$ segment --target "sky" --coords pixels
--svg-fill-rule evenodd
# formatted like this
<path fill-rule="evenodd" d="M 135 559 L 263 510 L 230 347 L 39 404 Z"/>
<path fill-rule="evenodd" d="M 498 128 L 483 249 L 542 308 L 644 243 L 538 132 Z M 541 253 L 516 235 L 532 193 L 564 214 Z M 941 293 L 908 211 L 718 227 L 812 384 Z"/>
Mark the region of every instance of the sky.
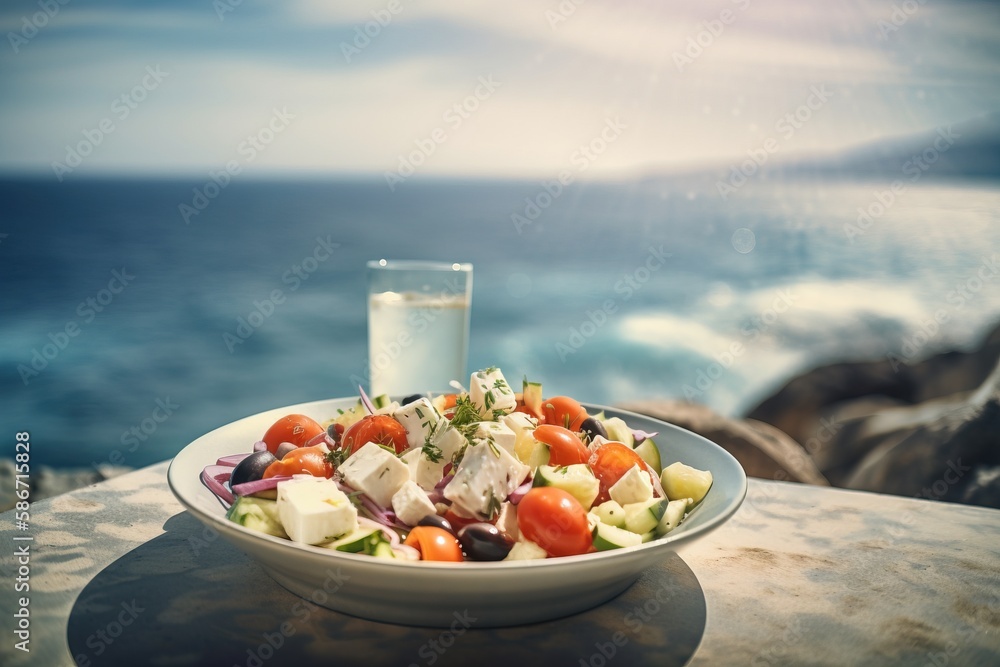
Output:
<path fill-rule="evenodd" d="M 202 175 L 232 167 L 255 173 L 407 174 L 408 168 L 427 176 L 552 177 L 565 169 L 595 177 L 618 178 L 659 170 L 684 170 L 733 160 L 774 140 L 784 154 L 815 154 L 923 131 L 1000 110 L 1000 3 L 932 0 L 846 0 L 834 3 L 749 0 L 690 2 L 509 1 L 505 3 L 385 0 L 349 4 L 319 1 L 197 0 L 131 2 L 103 0 L 6 0 L 0 10 L 0 81 L 0 171 L 62 177 L 107 173 Z"/>

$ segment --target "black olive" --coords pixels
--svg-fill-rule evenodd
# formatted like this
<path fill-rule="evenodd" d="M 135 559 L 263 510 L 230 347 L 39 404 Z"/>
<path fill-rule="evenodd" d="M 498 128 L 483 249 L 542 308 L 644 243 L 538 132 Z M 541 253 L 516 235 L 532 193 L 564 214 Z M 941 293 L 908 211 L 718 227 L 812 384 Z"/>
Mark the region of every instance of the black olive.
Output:
<path fill-rule="evenodd" d="M 436 514 L 429 514 L 419 521 L 417 525 L 420 526 L 428 526 L 441 528 L 452 535 L 456 535 L 455 531 L 448 520 Z"/>
<path fill-rule="evenodd" d="M 234 469 L 231 476 L 230 485 L 234 486 L 245 483 L 262 479 L 264 472 L 270 464 L 276 461 L 276 457 L 267 450 L 258 452 L 254 452 L 240 462 Z"/>
<path fill-rule="evenodd" d="M 608 439 L 608 434 L 605 428 L 601 422 L 593 417 L 589 417 L 581 423 L 580 432 L 585 435 L 588 441 L 593 441 L 596 436 L 601 436 Z"/>
<path fill-rule="evenodd" d="M 465 526 L 458 533 L 458 538 L 464 553 L 469 560 L 486 561 L 496 561 L 503 560 L 513 547 L 495 526 L 487 523 L 474 523 Z"/>
<path fill-rule="evenodd" d="M 414 394 L 405 397 L 400 404 L 404 406 L 424 397 L 420 394 Z"/>

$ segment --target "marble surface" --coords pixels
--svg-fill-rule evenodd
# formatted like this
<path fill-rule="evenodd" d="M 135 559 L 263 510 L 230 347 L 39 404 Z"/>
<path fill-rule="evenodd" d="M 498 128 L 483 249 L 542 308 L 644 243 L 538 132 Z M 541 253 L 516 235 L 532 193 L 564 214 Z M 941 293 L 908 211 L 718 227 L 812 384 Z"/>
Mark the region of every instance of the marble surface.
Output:
<path fill-rule="evenodd" d="M 4 622 L 0 665 L 71 665 L 406 665 L 703 665 L 1000 665 L 1000 511 L 934 502 L 751 479 L 747 502 L 729 523 L 648 571 L 632 588 L 600 608 L 551 622 L 507 629 L 476 629 L 474 619 L 456 618 L 455 632 L 372 623 L 317 607 L 279 587 L 251 560 L 184 512 L 166 487 L 166 463 L 32 505 L 30 531 L 14 531 L 12 512 L 0 515 L 4 583 L 0 589 Z M 14 536 L 30 536 L 30 654 L 14 649 L 15 577 Z"/>

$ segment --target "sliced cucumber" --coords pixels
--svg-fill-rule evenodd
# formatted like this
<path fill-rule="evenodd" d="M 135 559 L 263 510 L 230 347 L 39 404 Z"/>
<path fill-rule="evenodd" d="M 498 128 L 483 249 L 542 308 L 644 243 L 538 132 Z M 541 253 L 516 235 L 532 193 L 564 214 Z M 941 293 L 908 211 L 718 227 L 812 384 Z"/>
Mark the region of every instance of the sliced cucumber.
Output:
<path fill-rule="evenodd" d="M 542 416 L 542 405 L 543 401 L 542 388 L 542 384 L 537 382 L 529 382 L 525 377 L 522 386 L 522 399 L 526 407 L 533 415 Z"/>
<path fill-rule="evenodd" d="M 634 450 L 645 462 L 649 464 L 658 477 L 662 470 L 661 459 L 658 447 L 652 439 L 647 438 L 642 442 L 635 446 Z"/>
<path fill-rule="evenodd" d="M 614 500 L 608 500 L 595 508 L 596 513 L 602 522 L 619 528 L 624 528 L 626 519 L 624 507 Z"/>
<path fill-rule="evenodd" d="M 575 497 L 585 509 L 589 510 L 600 491 L 600 483 L 594 475 L 587 464 L 572 464 L 574 465 L 556 467 L 545 465 L 538 466 L 533 481 L 533 487 L 551 486 L 565 490 Z"/>
<path fill-rule="evenodd" d="M 514 451 L 516 458 L 533 469 L 548 463 L 550 454 L 548 446 L 536 440 L 533 436 L 531 430 L 525 429 L 518 433 L 515 440 Z"/>
<path fill-rule="evenodd" d="M 643 534 L 654 530 L 665 513 L 669 501 L 662 498 L 655 498 L 644 502 L 630 504 L 623 507 L 625 515 L 625 528 L 631 532 Z"/>
<path fill-rule="evenodd" d="M 365 416 L 366 412 L 359 398 L 356 405 L 342 412 L 332 422 L 343 426 L 345 430 Z"/>
<path fill-rule="evenodd" d="M 657 537 L 656 532 L 652 531 L 641 534 L 641 542 L 646 543 L 651 541 Z"/>
<path fill-rule="evenodd" d="M 603 523 L 599 523 L 596 532 L 594 539 L 594 545 L 597 550 L 601 551 L 634 546 L 642 543 L 642 536 L 624 529 L 619 528 Z"/>
<path fill-rule="evenodd" d="M 396 555 L 392 548 L 391 543 L 387 540 L 383 539 L 376 543 L 373 548 L 370 555 L 379 558 L 392 559 L 396 558 Z"/>
<path fill-rule="evenodd" d="M 376 410 L 387 407 L 387 406 L 391 405 L 392 401 L 389 396 L 385 394 L 382 394 L 377 396 L 372 399 L 372 403 Z"/>
<path fill-rule="evenodd" d="M 602 423 L 608 433 L 608 440 L 619 442 L 631 448 L 634 444 L 634 437 L 631 430 L 625 422 L 621 418 L 615 417 L 603 420 Z"/>
<path fill-rule="evenodd" d="M 344 552 L 355 553 L 363 553 L 372 554 L 379 543 L 386 541 L 380 529 L 370 528 L 360 528 L 345 536 L 331 542 L 320 545 L 326 548 Z"/>
<path fill-rule="evenodd" d="M 680 462 L 676 462 L 663 469 L 660 479 L 664 491 L 669 499 L 674 500 L 690 498 L 692 507 L 701 502 L 709 491 L 713 483 L 713 477 L 711 472 L 698 470 Z"/>
<path fill-rule="evenodd" d="M 230 520 L 253 530 L 278 537 L 289 538 L 283 528 L 277 512 L 277 501 L 249 496 L 238 496 L 236 501 L 228 511 L 226 516 Z"/>
<path fill-rule="evenodd" d="M 683 519 L 688 507 L 688 503 L 687 499 L 671 500 L 667 505 L 666 509 L 658 523 L 655 529 L 655 533 L 659 536 L 667 534 L 679 525 Z"/>
<path fill-rule="evenodd" d="M 528 560 L 543 559 L 547 557 L 547 552 L 535 543 L 528 541 L 517 541 L 514 545 L 504 560 Z"/>

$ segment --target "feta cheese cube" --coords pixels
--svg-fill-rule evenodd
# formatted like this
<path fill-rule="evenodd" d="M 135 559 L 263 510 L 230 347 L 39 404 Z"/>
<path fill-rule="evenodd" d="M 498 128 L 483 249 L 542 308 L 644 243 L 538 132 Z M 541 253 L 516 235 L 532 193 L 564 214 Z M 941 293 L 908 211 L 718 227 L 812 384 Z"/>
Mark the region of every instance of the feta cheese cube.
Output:
<path fill-rule="evenodd" d="M 467 447 L 455 476 L 442 491 L 444 496 L 468 512 L 475 513 L 480 516 L 489 516 L 495 511 L 499 510 L 500 504 L 524 481 L 531 469 L 516 459 L 506 450 L 486 441 L 481 441 L 476 445 Z"/>
<path fill-rule="evenodd" d="M 408 466 L 393 454 L 375 443 L 367 443 L 348 458 L 338 469 L 345 482 L 354 489 L 364 493 L 381 507 L 389 508 L 392 497 L 409 478 L 410 474 Z"/>
<path fill-rule="evenodd" d="M 415 482 L 422 488 L 428 491 L 432 490 L 442 479 L 444 475 L 444 468 L 458 452 L 469 443 L 463 434 L 446 422 L 442 422 L 432 435 L 430 444 L 440 450 L 440 456 L 429 457 L 422 447 L 410 449 L 401 456 L 402 460 L 409 468 L 411 480 Z"/>
<path fill-rule="evenodd" d="M 410 448 L 423 446 L 427 438 L 431 434 L 442 417 L 427 398 L 421 398 L 395 410 L 392 416 L 403 425 L 407 432 L 407 442 Z"/>
<path fill-rule="evenodd" d="M 503 423 L 490 421 L 485 421 L 476 423 L 476 429 L 473 434 L 473 440 L 491 440 L 502 448 L 513 454 L 516 437 L 515 433 L 505 425 Z"/>
<path fill-rule="evenodd" d="M 393 496 L 391 500 L 393 510 L 400 521 L 409 526 L 414 526 L 427 515 L 436 514 L 436 509 L 429 499 L 425 491 L 413 481 L 406 481 Z"/>
<path fill-rule="evenodd" d="M 277 512 L 283 528 L 292 541 L 308 544 L 318 544 L 332 540 L 358 528 L 356 509 L 347 496 L 329 479 L 308 476 L 298 476 L 291 480 L 279 482 L 277 488 Z"/>
<path fill-rule="evenodd" d="M 611 499 L 622 505 L 650 500 L 653 496 L 653 489 L 649 474 L 636 463 L 615 484 L 610 487 L 609 492 Z"/>
<path fill-rule="evenodd" d="M 513 412 L 502 417 L 500 421 L 517 436 L 521 431 L 528 430 L 534 430 L 537 425 L 537 420 L 525 413 L 521 412 Z"/>
<path fill-rule="evenodd" d="M 473 405 L 484 419 L 493 420 L 494 410 L 512 411 L 516 406 L 516 399 L 513 391 L 510 387 L 499 369 L 490 368 L 476 372 L 471 375 L 469 395 Z"/>

